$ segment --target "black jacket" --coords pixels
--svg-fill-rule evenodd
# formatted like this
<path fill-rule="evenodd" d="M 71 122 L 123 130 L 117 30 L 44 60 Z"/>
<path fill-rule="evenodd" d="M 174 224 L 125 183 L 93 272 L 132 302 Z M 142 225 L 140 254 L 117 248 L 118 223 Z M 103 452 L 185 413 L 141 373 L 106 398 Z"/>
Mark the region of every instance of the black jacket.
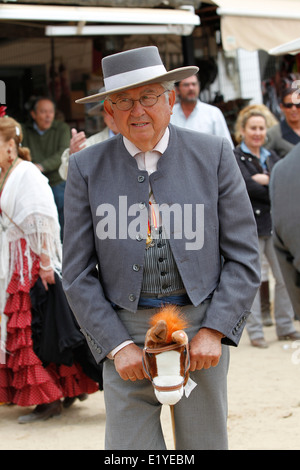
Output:
<path fill-rule="evenodd" d="M 54 363 L 60 365 L 72 366 L 75 362 L 79 363 L 86 375 L 99 384 L 99 389 L 102 390 L 102 365 L 97 365 L 91 353 L 84 337 L 69 306 L 63 290 L 60 277 L 55 273 L 55 284 L 48 285 L 48 291 L 46 291 L 39 277 L 37 281 L 30 292 L 32 307 L 32 333 L 33 347 L 34 351 L 45 367 L 50 363 Z"/>
<path fill-rule="evenodd" d="M 258 236 L 270 236 L 272 232 L 271 209 L 269 194 L 269 185 L 265 186 L 255 182 L 252 178 L 253 175 L 259 173 L 265 173 L 258 158 L 250 153 L 245 153 L 239 145 L 234 151 L 237 161 L 246 184 L 247 189 L 250 199 L 257 225 Z M 266 163 L 268 169 L 268 173 L 270 174 L 274 165 L 280 160 L 279 156 L 273 151 L 269 150 L 270 154 L 267 158 Z"/>

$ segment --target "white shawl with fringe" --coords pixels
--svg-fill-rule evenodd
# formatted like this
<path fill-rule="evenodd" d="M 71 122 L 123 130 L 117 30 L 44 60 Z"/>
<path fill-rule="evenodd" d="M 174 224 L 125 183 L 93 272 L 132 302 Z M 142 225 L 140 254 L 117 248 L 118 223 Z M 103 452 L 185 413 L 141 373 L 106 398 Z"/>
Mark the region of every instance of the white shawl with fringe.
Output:
<path fill-rule="evenodd" d="M 2 192 L 0 200 L 1 213 L 0 218 L 0 323 L 1 332 L 0 355 L 0 363 L 4 363 L 5 353 L 7 316 L 3 313 L 8 296 L 6 290 L 9 284 L 16 265 L 19 266 L 21 283 L 23 280 L 23 266 L 21 252 L 21 238 L 26 240 L 26 256 L 28 260 L 29 275 L 31 272 L 32 264 L 30 249 L 38 255 L 46 251 L 50 258 L 52 267 L 56 272 L 61 272 L 61 251 L 60 230 L 57 211 L 52 191 L 48 183 L 48 179 L 30 162 L 22 161 L 11 173 Z"/>

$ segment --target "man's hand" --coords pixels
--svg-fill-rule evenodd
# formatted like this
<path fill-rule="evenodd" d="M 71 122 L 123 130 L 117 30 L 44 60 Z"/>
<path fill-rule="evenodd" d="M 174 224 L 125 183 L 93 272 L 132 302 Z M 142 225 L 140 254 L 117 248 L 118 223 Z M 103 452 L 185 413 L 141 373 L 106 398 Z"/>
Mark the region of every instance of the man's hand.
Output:
<path fill-rule="evenodd" d="M 76 129 L 72 128 L 71 130 L 71 134 L 72 136 L 70 142 L 69 155 L 70 155 L 77 152 L 85 147 L 86 137 L 84 132 L 82 131 L 78 133 Z"/>
<path fill-rule="evenodd" d="M 210 329 L 206 328 L 202 328 L 193 338 L 190 343 L 190 370 L 193 371 L 203 369 L 207 369 L 211 367 L 215 367 L 219 362 L 222 352 L 221 341 L 223 334 L 215 330 Z"/>
<path fill-rule="evenodd" d="M 142 360 L 142 350 L 135 344 L 131 343 L 123 348 L 115 354 L 114 359 L 115 367 L 120 376 L 124 380 L 130 380 L 132 381 L 141 380 L 148 377 L 147 376 L 144 371 Z"/>

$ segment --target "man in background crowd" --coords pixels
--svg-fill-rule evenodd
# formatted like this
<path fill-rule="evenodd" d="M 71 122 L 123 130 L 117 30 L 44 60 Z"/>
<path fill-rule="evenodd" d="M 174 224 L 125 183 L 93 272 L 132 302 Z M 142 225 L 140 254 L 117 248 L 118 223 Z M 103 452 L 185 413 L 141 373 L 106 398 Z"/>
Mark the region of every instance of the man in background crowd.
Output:
<path fill-rule="evenodd" d="M 284 91 L 281 100 L 280 108 L 284 115 L 284 119 L 274 126 L 270 128 L 267 134 L 266 148 L 273 150 L 282 158 L 293 148 L 293 146 L 300 142 L 300 102 L 298 92 L 293 88 L 289 88 Z"/>
<path fill-rule="evenodd" d="M 233 148 L 233 143 L 224 117 L 220 109 L 215 106 L 203 102 L 199 99 L 200 87 L 199 80 L 196 75 L 180 81 L 176 88 L 178 100 L 173 109 L 173 114 L 171 117 L 171 123 L 184 128 L 222 137 L 226 137 L 230 142 Z"/>

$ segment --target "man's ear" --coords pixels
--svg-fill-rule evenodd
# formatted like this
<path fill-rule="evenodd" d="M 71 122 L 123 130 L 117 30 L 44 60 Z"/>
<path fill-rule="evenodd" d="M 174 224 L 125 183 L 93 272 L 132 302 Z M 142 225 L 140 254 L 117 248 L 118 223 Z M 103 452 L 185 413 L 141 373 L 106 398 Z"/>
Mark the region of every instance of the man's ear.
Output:
<path fill-rule="evenodd" d="M 34 110 L 31 110 L 30 113 L 31 116 L 34 121 L 35 121 L 36 117 L 36 114 Z"/>
<path fill-rule="evenodd" d="M 114 117 L 114 115 L 112 107 L 110 103 L 106 100 L 105 100 L 103 104 L 104 109 L 106 113 L 110 115 L 112 117 Z"/>
<path fill-rule="evenodd" d="M 169 93 L 169 100 L 170 110 L 171 112 L 173 108 L 176 101 L 176 95 L 175 90 L 171 90 Z"/>

